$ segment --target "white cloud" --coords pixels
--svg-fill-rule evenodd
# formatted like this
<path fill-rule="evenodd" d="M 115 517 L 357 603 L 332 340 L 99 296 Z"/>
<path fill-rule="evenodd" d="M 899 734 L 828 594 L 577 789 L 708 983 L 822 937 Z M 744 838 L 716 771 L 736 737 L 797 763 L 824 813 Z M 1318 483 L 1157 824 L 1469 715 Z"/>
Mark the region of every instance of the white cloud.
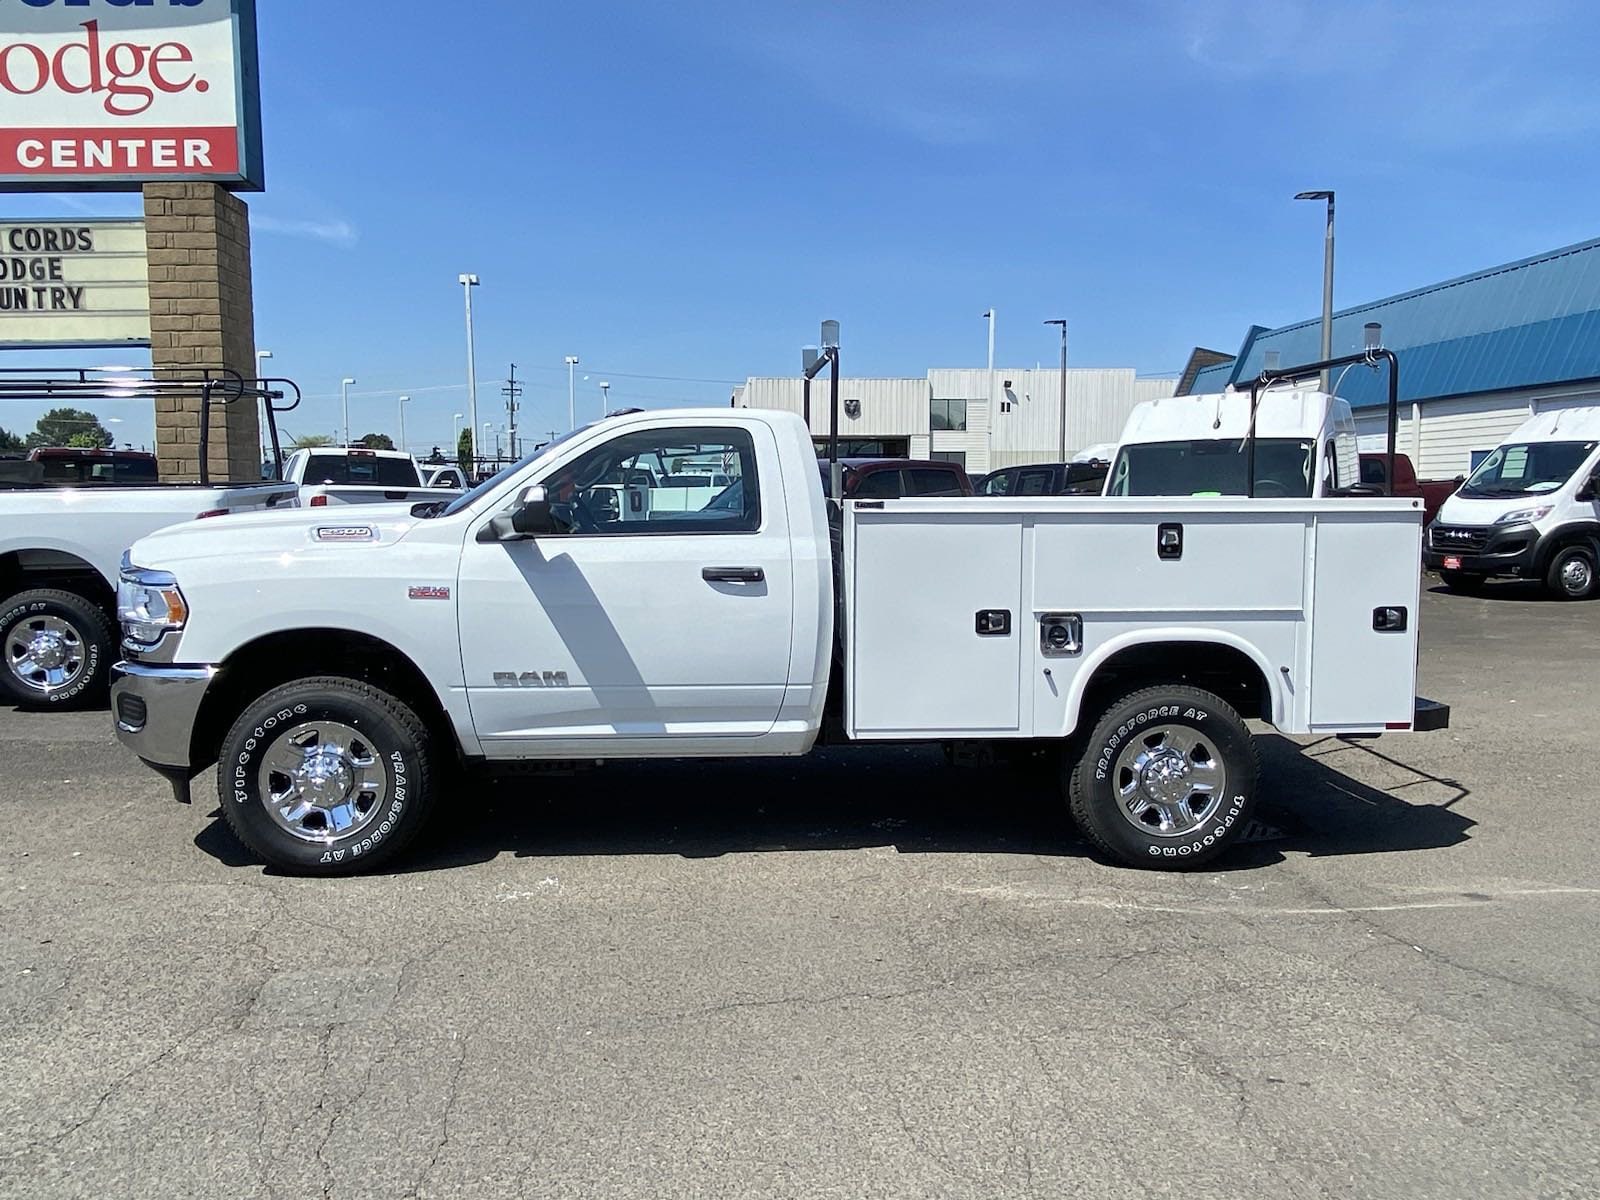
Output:
<path fill-rule="evenodd" d="M 346 220 L 285 219 L 263 214 L 251 214 L 251 228 L 256 231 L 283 236 L 313 239 L 341 246 L 352 246 L 359 238 L 359 232 L 355 226 Z"/>

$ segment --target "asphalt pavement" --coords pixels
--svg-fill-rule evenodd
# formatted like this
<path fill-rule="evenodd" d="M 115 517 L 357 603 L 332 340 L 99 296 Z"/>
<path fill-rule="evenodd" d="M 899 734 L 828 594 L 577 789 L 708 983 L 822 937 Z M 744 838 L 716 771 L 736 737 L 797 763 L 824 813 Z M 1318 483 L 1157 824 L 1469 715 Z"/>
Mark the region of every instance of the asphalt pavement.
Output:
<path fill-rule="evenodd" d="M 1047 781 L 1024 773 L 948 768 L 933 750 L 838 751 L 798 763 L 618 764 L 574 776 L 520 778 L 452 796 L 427 841 L 392 874 L 341 880 L 288 879 L 250 861 L 217 819 L 209 775 L 187 809 L 115 743 L 108 715 L 0 712 L 0 1197 L 815 1197 L 1176 1196 L 1591 1197 L 1600 1193 L 1600 795 L 1594 743 L 1600 684 L 1600 604 L 1553 603 L 1512 585 L 1479 598 L 1425 594 L 1421 690 L 1454 706 L 1450 731 L 1357 743 L 1264 737 L 1265 796 L 1247 846 L 1203 873 L 1153 874 L 1105 866 L 1077 839 Z"/>

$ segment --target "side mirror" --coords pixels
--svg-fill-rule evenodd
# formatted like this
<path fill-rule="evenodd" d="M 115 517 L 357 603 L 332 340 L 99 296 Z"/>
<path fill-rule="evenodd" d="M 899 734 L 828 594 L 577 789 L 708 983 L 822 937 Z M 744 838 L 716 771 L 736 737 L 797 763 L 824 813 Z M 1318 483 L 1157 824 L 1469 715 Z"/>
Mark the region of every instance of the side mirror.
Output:
<path fill-rule="evenodd" d="M 543 486 L 534 485 L 524 489 L 519 495 L 516 505 L 510 512 L 494 517 L 479 540 L 504 542 L 523 540 L 543 534 L 557 532 L 551 516 L 551 506 Z"/>
<path fill-rule="evenodd" d="M 1600 469 L 1597 469 L 1581 487 L 1576 492 L 1574 498 L 1579 502 L 1593 501 L 1600 497 Z"/>

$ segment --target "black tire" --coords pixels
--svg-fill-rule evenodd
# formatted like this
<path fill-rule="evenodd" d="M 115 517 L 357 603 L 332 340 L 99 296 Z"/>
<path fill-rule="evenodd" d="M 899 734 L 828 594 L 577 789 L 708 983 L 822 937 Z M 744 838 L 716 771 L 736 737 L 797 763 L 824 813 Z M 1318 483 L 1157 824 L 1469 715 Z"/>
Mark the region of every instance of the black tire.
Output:
<path fill-rule="evenodd" d="M 1228 848 L 1246 828 L 1255 804 L 1259 770 L 1256 747 L 1246 725 L 1232 707 L 1212 693 L 1182 684 L 1137 690 L 1110 705 L 1096 723 L 1066 781 L 1071 813 L 1079 828 L 1102 853 L 1122 863 L 1148 869 L 1182 869 L 1211 860 Z M 1186 764 L 1171 782 L 1161 779 L 1153 786 L 1178 789 L 1186 785 L 1197 789 L 1209 759 L 1218 785 L 1204 796 L 1197 790 L 1173 802 L 1193 826 L 1164 833 L 1156 822 L 1172 814 L 1173 804 L 1150 803 L 1125 758 L 1140 744 L 1157 773 L 1171 769 L 1174 754 Z M 1118 792 L 1131 781 L 1145 807 L 1143 818 L 1130 815 Z M 1196 746 L 1183 753 L 1175 743 L 1193 738 Z"/>
<path fill-rule="evenodd" d="M 90 707 L 104 702 L 107 695 L 110 670 L 117 654 L 117 632 L 111 619 L 96 603 L 72 592 L 53 589 L 38 589 L 20 593 L 0 603 L 0 695 L 19 705 L 36 708 L 67 709 Z M 13 653 L 13 638 L 31 627 L 43 632 L 47 628 L 62 635 L 61 650 L 69 656 L 78 655 L 77 667 L 60 687 L 51 687 L 41 674 L 31 674 Z"/>
<path fill-rule="evenodd" d="M 1452 570 L 1439 570 L 1440 577 L 1446 589 L 1463 594 L 1477 594 L 1481 592 L 1486 582 L 1484 575 Z"/>
<path fill-rule="evenodd" d="M 1548 590 L 1561 599 L 1577 601 L 1592 598 L 1600 586 L 1600 575 L 1593 550 L 1586 546 L 1575 545 L 1562 548 L 1554 556 L 1547 571 L 1545 582 Z"/>
<path fill-rule="evenodd" d="M 423 723 L 412 710 L 391 695 L 366 684 L 338 677 L 315 677 L 277 687 L 246 707 L 225 737 L 219 753 L 218 788 L 220 807 L 228 827 L 243 844 L 275 867 L 299 875 L 348 875 L 373 870 L 402 852 L 427 821 L 434 798 L 430 737 Z M 326 741 L 309 726 L 329 722 L 349 732 L 350 753 L 343 761 L 350 794 L 350 832 L 339 834 L 326 820 L 318 831 L 315 812 L 296 824 L 301 834 L 290 832 L 286 818 L 277 818 L 262 788 L 278 779 L 290 785 L 290 777 L 263 767 L 276 753 L 305 755 L 308 747 L 339 744 L 337 738 Z M 383 789 L 360 790 L 368 773 Z M 383 769 L 351 764 L 359 758 L 371 759 Z M 330 797 L 338 793 L 338 776 L 325 794 Z M 367 808 L 357 810 L 369 794 Z"/>

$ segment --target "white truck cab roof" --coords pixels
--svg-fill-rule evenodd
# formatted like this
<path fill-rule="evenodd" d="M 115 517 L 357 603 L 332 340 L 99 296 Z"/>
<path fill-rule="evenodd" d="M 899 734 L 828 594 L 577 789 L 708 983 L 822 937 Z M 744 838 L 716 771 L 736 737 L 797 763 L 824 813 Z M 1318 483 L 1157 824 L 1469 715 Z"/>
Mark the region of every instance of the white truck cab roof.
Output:
<path fill-rule="evenodd" d="M 1503 440 L 1507 444 L 1553 441 L 1577 441 L 1600 440 L 1600 405 L 1550 410 L 1531 417 Z"/>
<path fill-rule="evenodd" d="M 1250 392 L 1232 390 L 1220 393 L 1166 397 L 1139 403 L 1130 415 L 1119 445 L 1206 439 L 1239 439 L 1247 436 L 1250 420 Z M 1315 438 L 1324 432 L 1330 420 L 1352 420 L 1347 401 L 1310 388 L 1275 388 L 1261 393 L 1257 408 L 1256 435 L 1261 438 Z"/>

